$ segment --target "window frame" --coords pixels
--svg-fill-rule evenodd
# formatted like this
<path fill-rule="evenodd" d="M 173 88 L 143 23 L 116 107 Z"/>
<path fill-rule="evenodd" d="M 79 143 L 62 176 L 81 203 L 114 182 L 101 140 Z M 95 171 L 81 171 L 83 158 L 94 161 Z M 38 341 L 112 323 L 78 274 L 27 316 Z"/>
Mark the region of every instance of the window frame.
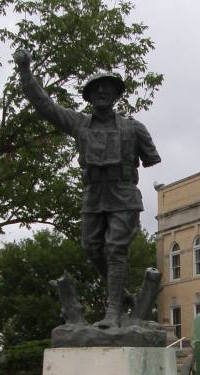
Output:
<path fill-rule="evenodd" d="M 196 302 L 194 305 L 194 318 L 196 318 L 196 316 L 200 314 L 200 302 Z M 197 312 L 197 306 L 199 306 L 199 312 Z"/>
<path fill-rule="evenodd" d="M 198 277 L 200 277 L 200 236 L 198 236 L 194 239 L 193 246 L 193 276 Z M 197 258 L 196 256 L 197 250 L 199 253 L 199 260 L 197 263 L 196 258 Z M 199 268 L 199 272 L 197 274 L 197 264 Z M 199 241 L 199 242 L 197 245 L 197 241 Z"/>
<path fill-rule="evenodd" d="M 171 248 L 170 255 L 170 281 L 179 281 L 181 278 L 181 259 L 180 254 L 181 252 L 179 244 L 176 242 L 174 242 Z M 179 259 L 179 265 L 175 266 L 173 265 L 175 257 L 178 259 Z M 179 270 L 178 275 L 179 276 L 175 277 L 175 274 L 177 270 Z"/>
<path fill-rule="evenodd" d="M 175 334 L 178 339 L 182 337 L 182 312 L 181 305 L 177 305 L 175 306 L 171 306 L 171 324 L 174 328 L 174 330 Z M 179 309 L 180 311 L 180 323 L 174 324 L 174 310 L 176 310 Z M 180 335 L 179 333 L 178 331 L 180 331 Z"/>

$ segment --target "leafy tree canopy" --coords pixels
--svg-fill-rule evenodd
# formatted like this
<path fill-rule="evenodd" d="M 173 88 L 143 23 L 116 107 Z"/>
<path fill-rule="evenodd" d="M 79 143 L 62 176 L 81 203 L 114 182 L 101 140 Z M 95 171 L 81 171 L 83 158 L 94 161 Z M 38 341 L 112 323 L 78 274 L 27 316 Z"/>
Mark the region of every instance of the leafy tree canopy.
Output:
<path fill-rule="evenodd" d="M 141 230 L 137 235 L 135 239 L 132 243 L 129 250 L 128 263 L 128 283 L 130 291 L 134 293 L 140 288 L 143 281 L 146 268 L 151 267 L 156 267 L 156 243 L 155 236 L 150 236 L 146 230 Z"/>
<path fill-rule="evenodd" d="M 0 330 L 3 334 L 4 346 L 9 347 L 25 341 L 40 340 L 48 338 L 52 329 L 62 323 L 60 316 L 60 306 L 56 292 L 49 284 L 50 280 L 56 279 L 62 275 L 65 269 L 72 274 L 77 281 L 76 283 L 77 293 L 84 308 L 84 313 L 86 318 L 90 323 L 102 318 L 104 311 L 106 298 L 105 293 L 105 286 L 102 280 L 99 279 L 93 267 L 86 258 L 84 253 L 73 241 L 65 239 L 57 234 L 46 231 L 36 232 L 33 239 L 26 239 L 18 243 L 10 243 L 6 244 L 0 253 Z M 149 237 L 147 233 L 142 231 L 135 239 L 130 249 L 128 264 L 128 277 L 130 291 L 134 293 L 142 282 L 144 275 L 145 268 L 151 266 L 155 266 L 155 241 Z"/>
<path fill-rule="evenodd" d="M 41 375 L 43 370 L 43 358 L 44 350 L 51 347 L 50 340 L 35 340 L 30 342 L 26 342 L 16 345 L 9 347 L 6 351 L 0 352 L 0 373 L 8 375 Z"/>
<path fill-rule="evenodd" d="M 5 43 L 10 43 L 12 51 L 19 48 L 26 48 L 32 53 L 33 61 L 32 66 L 34 74 L 39 77 L 48 93 L 60 104 L 78 110 L 91 110 L 84 107 L 81 96 L 81 88 L 85 79 L 100 69 L 113 70 L 121 73 L 126 82 L 127 92 L 118 104 L 118 109 L 124 109 L 130 113 L 149 108 L 153 101 L 154 95 L 162 81 L 162 75 L 149 72 L 146 60 L 147 55 L 154 47 L 153 42 L 145 34 L 147 27 L 142 24 L 129 22 L 134 15 L 134 11 L 132 3 L 125 0 L 121 0 L 112 7 L 108 6 L 106 1 L 100 0 L 22 0 L 2 0 L 0 4 L 0 15 L 6 17 L 10 6 L 19 18 L 16 31 L 6 28 L 0 29 L 0 42 Z M 49 223 L 70 237 L 76 238 L 78 234 L 79 213 L 82 189 L 79 169 L 74 167 L 73 161 L 76 154 L 74 144 L 70 138 L 62 135 L 50 125 L 45 123 L 32 109 L 29 103 L 24 99 L 19 82 L 16 67 L 12 66 L 12 72 L 5 85 L 0 101 L 1 116 L 0 129 L 0 199 L 1 203 L 0 220 L 0 231 L 8 224 L 19 223 L 28 227 L 32 222 Z"/>
<path fill-rule="evenodd" d="M 41 231 L 36 233 L 33 239 L 25 239 L 18 243 L 7 243 L 0 253 L 0 330 L 4 335 L 5 341 L 4 345 L 14 345 L 24 341 L 34 340 L 38 340 L 49 337 L 52 328 L 64 322 L 60 316 L 61 307 L 58 299 L 57 292 L 49 283 L 50 280 L 54 280 L 60 277 L 63 273 L 65 269 L 72 274 L 77 281 L 77 292 L 84 307 L 85 311 L 85 316 L 90 320 L 94 319 L 94 315 L 101 316 L 103 313 L 104 288 L 102 288 L 102 282 L 98 279 L 95 271 L 92 266 L 87 260 L 84 253 L 75 242 L 65 239 L 59 235 L 45 231 Z"/>

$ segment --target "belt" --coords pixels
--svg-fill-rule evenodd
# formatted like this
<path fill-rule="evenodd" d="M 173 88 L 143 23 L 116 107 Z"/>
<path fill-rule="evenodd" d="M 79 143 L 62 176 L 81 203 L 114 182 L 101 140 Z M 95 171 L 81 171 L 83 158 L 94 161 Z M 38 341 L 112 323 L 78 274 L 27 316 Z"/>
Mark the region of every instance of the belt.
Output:
<path fill-rule="evenodd" d="M 137 183 L 138 181 L 138 177 L 137 170 L 136 168 L 132 168 L 132 167 L 133 166 L 124 164 L 122 165 L 115 165 L 101 166 L 103 167 L 97 166 L 90 166 L 86 169 L 84 169 L 83 174 L 83 180 L 86 185 L 105 181 L 132 181 L 133 183 Z"/>

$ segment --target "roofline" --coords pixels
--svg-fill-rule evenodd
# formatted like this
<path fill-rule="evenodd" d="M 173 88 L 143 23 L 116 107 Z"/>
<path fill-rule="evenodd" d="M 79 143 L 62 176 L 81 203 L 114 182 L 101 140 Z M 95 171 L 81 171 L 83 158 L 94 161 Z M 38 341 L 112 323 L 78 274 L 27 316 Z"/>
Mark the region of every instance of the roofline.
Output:
<path fill-rule="evenodd" d="M 156 190 L 161 191 L 167 189 L 165 188 L 173 187 L 173 186 L 181 183 L 188 180 L 193 179 L 193 178 L 199 176 L 200 178 L 200 172 L 197 173 L 189 176 L 176 181 L 166 185 L 165 184 Z"/>

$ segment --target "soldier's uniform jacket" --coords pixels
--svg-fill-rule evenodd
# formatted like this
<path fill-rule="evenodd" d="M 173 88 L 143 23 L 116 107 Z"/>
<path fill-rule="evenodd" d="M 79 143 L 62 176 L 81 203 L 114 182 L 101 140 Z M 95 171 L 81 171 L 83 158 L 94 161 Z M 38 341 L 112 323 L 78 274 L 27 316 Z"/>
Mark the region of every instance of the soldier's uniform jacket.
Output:
<path fill-rule="evenodd" d="M 95 213 L 106 211 L 143 210 L 142 198 L 139 190 L 136 186 L 138 182 L 138 170 L 140 159 L 144 167 L 148 167 L 160 162 L 160 158 L 150 135 L 144 125 L 133 119 L 128 119 L 116 114 L 106 121 L 106 126 L 94 115 L 88 115 L 65 108 L 54 103 L 48 96 L 31 74 L 25 73 L 22 77 L 23 88 L 26 95 L 39 113 L 47 120 L 52 123 L 61 130 L 75 138 L 79 155 L 79 163 L 82 170 L 85 187 L 82 210 L 83 213 Z"/>

